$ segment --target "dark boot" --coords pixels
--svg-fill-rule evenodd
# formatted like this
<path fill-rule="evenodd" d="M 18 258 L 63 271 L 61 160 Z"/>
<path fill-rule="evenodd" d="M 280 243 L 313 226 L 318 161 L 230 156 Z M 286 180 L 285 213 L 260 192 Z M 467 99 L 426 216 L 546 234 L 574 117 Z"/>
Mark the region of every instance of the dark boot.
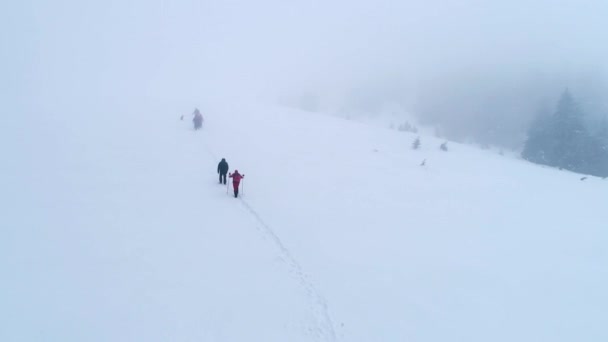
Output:
<path fill-rule="evenodd" d="M 237 198 L 238 196 L 238 190 L 235 190 L 234 193 L 234 197 Z"/>

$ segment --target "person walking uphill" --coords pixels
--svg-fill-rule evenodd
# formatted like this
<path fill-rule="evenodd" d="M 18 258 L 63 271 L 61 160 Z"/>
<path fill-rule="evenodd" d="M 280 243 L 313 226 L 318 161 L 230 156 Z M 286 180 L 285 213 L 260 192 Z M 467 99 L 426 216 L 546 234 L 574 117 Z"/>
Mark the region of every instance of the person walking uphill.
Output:
<path fill-rule="evenodd" d="M 236 198 L 238 197 L 239 187 L 241 181 L 244 177 L 245 176 L 244 174 L 242 175 L 237 171 L 239 170 L 235 170 L 234 173 L 229 174 L 229 177 L 233 179 L 234 197 Z"/>
<path fill-rule="evenodd" d="M 219 163 L 217 169 L 217 171 L 219 175 L 219 183 L 222 184 L 226 184 L 226 176 L 228 172 L 229 168 L 229 166 L 224 157 Z"/>
<path fill-rule="evenodd" d="M 194 125 L 194 129 L 197 130 L 201 128 L 202 126 L 203 121 L 203 117 L 199 110 L 197 109 L 196 108 L 193 114 L 194 116 L 193 121 Z"/>

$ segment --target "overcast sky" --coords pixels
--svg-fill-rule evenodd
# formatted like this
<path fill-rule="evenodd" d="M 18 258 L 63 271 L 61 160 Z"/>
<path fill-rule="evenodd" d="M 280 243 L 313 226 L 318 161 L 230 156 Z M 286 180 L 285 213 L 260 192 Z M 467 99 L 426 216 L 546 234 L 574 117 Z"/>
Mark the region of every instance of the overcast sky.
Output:
<path fill-rule="evenodd" d="M 608 58 L 608 47 L 604 39 L 608 29 L 608 1 L 596 0 L 392 0 L 339 0 L 335 1 L 293 0 L 220 1 L 118 0 L 91 1 L 65 0 L 45 1 L 7 1 L 0 5 L 2 49 L 0 60 L 5 75 L 2 87 L 4 94 L 21 103 L 36 100 L 59 105 L 76 101 L 83 105 L 110 98 L 120 101 L 140 101 L 149 98 L 179 99 L 195 103 L 207 98 L 253 93 L 271 97 L 303 91 L 316 93 L 328 101 L 341 102 L 357 89 L 368 89 L 379 97 L 397 97 L 417 112 L 435 112 L 438 117 L 446 114 L 434 109 L 436 99 L 445 98 L 444 105 L 474 102 L 477 107 L 492 106 L 497 93 L 508 91 L 507 99 L 524 102 L 525 94 L 534 93 L 528 107 L 545 91 L 533 90 L 542 85 L 552 89 L 560 89 L 573 84 L 602 84 Z"/>

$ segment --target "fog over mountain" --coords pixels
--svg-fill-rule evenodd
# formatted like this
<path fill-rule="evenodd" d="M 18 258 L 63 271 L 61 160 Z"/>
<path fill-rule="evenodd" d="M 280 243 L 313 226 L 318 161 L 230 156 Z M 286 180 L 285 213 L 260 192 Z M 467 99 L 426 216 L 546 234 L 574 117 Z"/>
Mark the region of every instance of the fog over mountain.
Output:
<path fill-rule="evenodd" d="M 378 341 L 439 342 L 602 342 L 607 341 L 608 227 L 608 89 L 607 0 L 102 0 L 5 0 L 0 7 L 0 341 L 116 342 L 121 341 L 373 342 Z M 230 163 L 226 180 L 222 159 Z M 197 107 L 205 121 L 191 115 Z"/>
<path fill-rule="evenodd" d="M 567 86 L 593 115 L 606 115 L 606 65 L 608 49 L 603 42 L 608 3 L 600 0 L 531 1 L 515 0 L 369 1 L 365 0 L 309 1 L 183 1 L 151 0 L 87 2 L 64 0 L 49 2 L 32 0 L 2 4 L 3 53 L 0 62 L 4 71 L 4 94 L 15 103 L 26 104 L 36 103 L 77 105 L 87 103 L 86 99 L 102 101 L 147 100 L 181 100 L 186 108 L 200 103 L 202 99 L 256 97 L 271 101 L 301 102 L 302 96 L 313 100 L 316 110 L 336 112 L 354 110 L 371 114 L 387 102 L 397 103 L 422 122 L 439 126 L 439 132 L 452 138 L 517 147 L 532 117 L 544 108 L 553 108 L 560 92 Z"/>

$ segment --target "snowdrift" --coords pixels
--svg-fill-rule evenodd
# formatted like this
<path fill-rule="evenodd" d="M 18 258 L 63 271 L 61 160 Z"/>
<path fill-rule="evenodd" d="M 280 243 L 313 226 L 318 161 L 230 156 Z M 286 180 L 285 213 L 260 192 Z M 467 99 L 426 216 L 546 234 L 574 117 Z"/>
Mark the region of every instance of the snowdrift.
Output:
<path fill-rule="evenodd" d="M 442 141 L 422 135 L 420 150 L 411 150 L 414 135 L 287 108 L 222 104 L 200 108 L 205 118 L 202 131 L 194 131 L 189 117 L 170 105 L 153 108 L 107 108 L 83 115 L 48 115 L 31 125 L 6 125 L 4 137 L 18 139 L 16 144 L 2 144 L 8 158 L 2 179 L 3 225 L 0 243 L 0 341 L 289 341 L 606 341 L 607 273 L 608 182 L 592 177 L 582 182 L 579 175 L 536 166 L 520 160 L 458 144 L 448 144 L 449 152 L 439 150 Z M 217 183 L 216 166 L 221 158 L 246 175 L 239 200 L 228 195 L 226 187 Z"/>

